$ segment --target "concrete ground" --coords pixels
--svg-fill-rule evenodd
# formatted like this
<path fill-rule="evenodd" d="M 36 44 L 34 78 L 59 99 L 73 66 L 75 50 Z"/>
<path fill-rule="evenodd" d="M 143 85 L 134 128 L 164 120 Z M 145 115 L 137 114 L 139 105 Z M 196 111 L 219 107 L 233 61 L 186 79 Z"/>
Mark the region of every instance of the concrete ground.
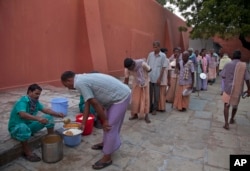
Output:
<path fill-rule="evenodd" d="M 166 103 L 167 111 L 163 113 L 158 112 L 156 116 L 150 115 L 151 123 L 147 124 L 142 120 L 128 121 L 130 111 L 128 109 L 121 132 L 122 145 L 120 149 L 113 154 L 113 164 L 102 170 L 113 171 L 210 171 L 222 171 L 229 170 L 229 154 L 250 154 L 250 98 L 242 99 L 241 100 L 236 118 L 236 124 L 230 126 L 229 131 L 222 128 L 224 123 L 223 110 L 219 87 L 219 80 L 217 83 L 209 87 L 208 91 L 202 91 L 191 95 L 190 109 L 186 112 L 180 112 L 171 108 L 171 104 Z M 91 150 L 92 145 L 101 141 L 102 137 L 102 130 L 94 128 L 92 134 L 87 136 L 83 136 L 81 144 L 75 147 L 63 147 L 64 156 L 62 160 L 56 163 L 50 164 L 42 161 L 35 163 L 28 162 L 23 157 L 19 157 L 13 161 L 0 166 L 0 170 L 5 171 L 25 171 L 29 170 L 36 171 L 40 171 L 44 170 L 48 171 L 57 170 L 64 171 L 93 170 L 91 166 L 103 155 L 100 151 Z M 7 131 L 7 124 L 11 107 L 17 98 L 21 95 L 26 93 L 26 88 L 19 88 L 11 91 L 1 92 L 0 105 L 0 161 L 3 162 L 8 153 L 3 154 L 7 149 L 17 147 L 18 143 L 10 138 Z M 40 99 L 46 106 L 50 106 L 50 100 L 54 97 L 66 97 L 69 101 L 68 117 L 73 120 L 78 111 L 79 94 L 77 92 L 48 85 L 42 85 L 43 89 L 42 95 Z M 40 156 L 42 156 L 40 147 L 33 150 Z M 59 128 L 63 125 L 58 123 L 55 127 Z M 40 136 L 46 135 L 44 131 Z"/>

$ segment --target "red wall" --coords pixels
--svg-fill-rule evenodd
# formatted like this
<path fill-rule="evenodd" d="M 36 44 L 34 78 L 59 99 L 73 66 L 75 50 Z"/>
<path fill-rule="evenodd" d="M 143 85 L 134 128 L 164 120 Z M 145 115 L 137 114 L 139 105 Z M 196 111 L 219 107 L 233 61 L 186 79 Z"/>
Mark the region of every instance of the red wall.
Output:
<path fill-rule="evenodd" d="M 135 58 L 146 58 L 148 54 L 152 49 L 152 42 L 155 40 L 159 40 L 164 46 L 165 38 L 165 22 L 164 8 L 154 1 L 150 0 L 124 0 L 120 1 L 112 0 L 106 1 L 99 1 L 101 17 L 103 37 L 106 51 L 108 68 L 110 74 L 115 75 L 123 74 L 123 61 L 125 57 L 129 56 Z"/>
<path fill-rule="evenodd" d="M 214 42 L 216 42 L 220 44 L 223 48 L 221 49 L 222 53 L 227 53 L 231 58 L 232 56 L 234 51 L 236 50 L 240 50 L 242 54 L 242 60 L 246 62 L 248 62 L 250 59 L 250 51 L 243 47 L 240 40 L 239 41 L 238 37 L 232 38 L 228 40 L 222 40 L 221 38 L 215 37 L 214 40 Z M 249 39 L 248 41 L 250 41 Z"/>
<path fill-rule="evenodd" d="M 162 45 L 170 49 L 176 46 L 180 46 L 184 49 L 187 48 L 188 37 L 188 33 L 180 33 L 177 27 L 184 25 L 183 21 L 165 9 L 154 0 L 52 0 L 48 0 L 36 1 L 32 0 L 12 1 L 6 0 L 0 2 L 0 56 L 1 60 L 0 65 L 0 71 L 2 75 L 0 81 L 0 90 L 29 85 L 34 82 L 61 85 L 60 80 L 61 73 L 66 70 L 73 70 L 81 73 L 96 70 L 118 76 L 122 76 L 123 72 L 123 61 L 125 57 L 130 56 L 134 58 L 146 58 L 149 52 L 152 51 L 152 41 L 159 40 Z"/>
<path fill-rule="evenodd" d="M 91 58 L 89 50 L 88 38 L 84 13 L 83 2 L 80 0 L 54 0 L 32 1 L 34 0 L 11 1 L 0 1 L 0 54 L 1 58 L 0 67 L 1 76 L 0 83 L 0 89 L 8 88 L 25 85 L 35 82 L 42 83 L 48 82 L 49 83 L 58 82 L 60 75 L 63 70 L 73 69 L 77 71 L 82 71 L 83 68 L 88 69 L 92 68 Z"/>
<path fill-rule="evenodd" d="M 171 55 L 174 47 L 181 47 L 183 51 L 184 50 L 186 50 L 190 47 L 188 47 L 189 37 L 189 32 L 180 32 L 179 29 L 180 26 L 186 26 L 185 22 L 182 19 L 175 15 L 171 12 L 167 10 L 165 10 L 166 22 L 166 32 L 165 30 L 166 36 L 165 41 L 165 45 L 169 50 L 168 56 L 169 55 Z"/>

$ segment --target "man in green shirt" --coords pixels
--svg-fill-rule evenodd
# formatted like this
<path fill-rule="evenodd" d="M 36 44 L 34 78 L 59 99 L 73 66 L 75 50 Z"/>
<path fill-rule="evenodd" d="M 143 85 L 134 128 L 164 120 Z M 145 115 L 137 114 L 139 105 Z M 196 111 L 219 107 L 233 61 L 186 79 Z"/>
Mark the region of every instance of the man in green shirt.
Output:
<path fill-rule="evenodd" d="M 44 107 L 39 101 L 39 96 L 41 95 L 42 89 L 39 85 L 35 84 L 31 84 L 28 88 L 26 96 L 22 96 L 14 105 L 11 112 L 9 121 L 8 126 L 8 130 L 12 138 L 13 138 L 21 142 L 24 155 L 26 159 L 32 162 L 36 162 L 42 159 L 35 154 L 31 150 L 28 146 L 28 141 L 33 134 L 39 131 L 45 127 L 47 128 L 48 134 L 54 133 L 54 122 L 52 116 L 64 118 L 64 114 L 55 112 L 50 109 Z M 46 114 L 43 116 L 37 116 L 38 110 Z"/>
<path fill-rule="evenodd" d="M 90 106 L 90 110 L 89 108 L 90 113 L 94 115 L 95 116 L 94 123 L 94 127 L 100 129 L 102 129 L 102 125 L 100 119 L 99 119 L 95 110 L 91 104 Z M 84 99 L 82 95 L 80 95 L 79 110 L 82 114 L 83 112 L 85 107 L 85 103 Z"/>

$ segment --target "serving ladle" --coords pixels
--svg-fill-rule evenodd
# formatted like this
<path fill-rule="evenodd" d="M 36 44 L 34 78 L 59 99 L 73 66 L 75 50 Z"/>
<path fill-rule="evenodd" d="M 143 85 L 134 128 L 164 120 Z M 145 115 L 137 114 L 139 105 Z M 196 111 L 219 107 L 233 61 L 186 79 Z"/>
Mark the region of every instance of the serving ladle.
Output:
<path fill-rule="evenodd" d="M 71 122 L 70 118 L 64 118 L 66 119 L 58 120 L 54 120 L 54 122 L 64 122 L 62 123 L 67 124 Z"/>

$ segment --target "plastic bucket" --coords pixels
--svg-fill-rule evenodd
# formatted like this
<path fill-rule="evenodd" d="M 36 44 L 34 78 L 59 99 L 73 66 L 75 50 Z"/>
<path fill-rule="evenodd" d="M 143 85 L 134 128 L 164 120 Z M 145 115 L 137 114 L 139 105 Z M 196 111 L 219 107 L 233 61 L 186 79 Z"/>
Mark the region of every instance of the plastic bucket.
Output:
<path fill-rule="evenodd" d="M 89 116 L 86 122 L 84 131 L 83 131 L 82 135 L 90 135 L 92 133 L 94 122 L 95 116 L 93 114 L 89 114 Z M 81 114 L 77 114 L 76 117 L 76 122 L 82 123 L 83 115 Z"/>
<path fill-rule="evenodd" d="M 63 113 L 66 117 L 68 110 L 68 100 L 67 98 L 63 98 L 59 97 L 57 98 L 53 98 L 51 101 L 51 106 L 53 111 Z"/>
<path fill-rule="evenodd" d="M 80 144 L 81 143 L 82 135 L 81 135 L 82 133 L 77 134 L 75 135 L 71 135 L 73 136 L 65 135 L 63 132 L 63 136 L 64 144 L 70 147 L 74 147 Z"/>
<path fill-rule="evenodd" d="M 62 138 L 58 135 L 54 134 L 50 134 L 42 138 L 42 158 L 44 162 L 50 163 L 54 163 L 60 161 L 63 157 L 63 147 Z"/>

